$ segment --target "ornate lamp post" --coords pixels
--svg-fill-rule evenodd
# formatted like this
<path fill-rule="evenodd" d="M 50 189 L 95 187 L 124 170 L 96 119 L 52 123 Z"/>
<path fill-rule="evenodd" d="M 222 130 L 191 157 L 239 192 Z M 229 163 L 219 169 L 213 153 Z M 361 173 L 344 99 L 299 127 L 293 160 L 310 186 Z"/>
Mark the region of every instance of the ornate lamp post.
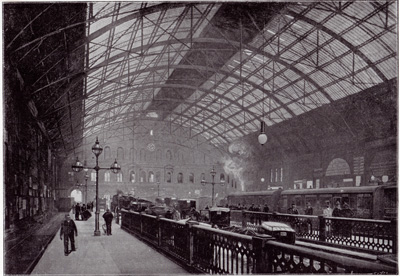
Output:
<path fill-rule="evenodd" d="M 116 160 L 115 161 L 110 167 L 111 168 L 100 168 L 98 164 L 98 158 L 101 153 L 102 153 L 103 149 L 100 145 L 98 141 L 98 138 L 96 136 L 96 141 L 94 145 L 92 147 L 92 152 L 95 154 L 96 158 L 96 166 L 93 168 L 96 172 L 96 202 L 95 223 L 95 228 L 94 235 L 100 237 L 101 233 L 99 229 L 99 217 L 98 186 L 98 171 L 101 169 L 109 169 L 114 173 L 118 173 L 121 169 Z M 88 169 L 85 165 L 85 167 L 79 162 L 78 157 L 75 164 L 76 165 L 72 165 L 72 169 L 76 172 L 80 172 L 83 169 Z"/>
<path fill-rule="evenodd" d="M 87 181 L 89 177 L 89 176 L 86 171 L 85 176 L 85 203 L 87 207 L 88 202 L 87 201 Z"/>
<path fill-rule="evenodd" d="M 203 179 L 202 178 L 201 183 L 204 187 L 207 184 L 211 184 L 212 186 L 212 208 L 214 205 L 214 188 L 215 184 L 221 184 L 219 185 L 224 186 L 225 182 L 224 180 L 220 180 L 222 181 L 218 183 L 215 183 L 214 179 L 216 174 L 216 172 L 214 168 L 214 165 L 213 168 L 211 172 L 210 173 L 212 177 L 212 182 L 207 182 Z"/>

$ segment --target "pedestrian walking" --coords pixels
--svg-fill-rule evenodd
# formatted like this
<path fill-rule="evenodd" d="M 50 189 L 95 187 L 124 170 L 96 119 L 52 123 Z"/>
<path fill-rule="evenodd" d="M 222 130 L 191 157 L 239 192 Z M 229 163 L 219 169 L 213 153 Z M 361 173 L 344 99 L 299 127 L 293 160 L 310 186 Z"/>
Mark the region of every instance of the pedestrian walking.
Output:
<path fill-rule="evenodd" d="M 103 215 L 104 221 L 105 219 L 106 227 L 106 234 L 108 235 L 112 235 L 111 227 L 112 221 L 114 217 L 112 213 L 111 213 L 109 209 L 107 209 L 105 213 Z"/>
<path fill-rule="evenodd" d="M 60 238 L 62 240 L 64 236 L 64 252 L 67 257 L 69 253 L 73 251 L 76 251 L 75 244 L 74 233 L 76 237 L 78 234 L 77 228 L 73 220 L 71 219 L 69 214 L 66 214 L 65 217 L 64 221 L 61 223 Z M 69 251 L 69 240 L 71 243 L 71 251 Z"/>

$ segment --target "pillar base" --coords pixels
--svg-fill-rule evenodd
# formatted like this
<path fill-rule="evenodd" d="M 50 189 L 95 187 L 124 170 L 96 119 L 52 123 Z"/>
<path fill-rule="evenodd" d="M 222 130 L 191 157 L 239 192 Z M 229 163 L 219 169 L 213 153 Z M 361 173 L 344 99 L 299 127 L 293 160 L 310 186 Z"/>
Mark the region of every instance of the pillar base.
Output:
<path fill-rule="evenodd" d="M 101 236 L 101 232 L 99 230 L 95 230 L 94 232 L 94 236 Z"/>

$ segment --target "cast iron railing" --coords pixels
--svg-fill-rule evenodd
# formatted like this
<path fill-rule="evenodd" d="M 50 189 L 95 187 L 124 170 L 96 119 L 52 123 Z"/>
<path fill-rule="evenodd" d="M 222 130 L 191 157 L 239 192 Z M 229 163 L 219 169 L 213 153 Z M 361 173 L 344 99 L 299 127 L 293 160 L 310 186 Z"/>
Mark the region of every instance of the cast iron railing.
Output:
<path fill-rule="evenodd" d="M 299 215 L 269 213 L 255 212 L 240 210 L 231 210 L 231 225 L 235 225 L 254 230 L 256 230 L 263 221 L 271 221 L 282 222 L 291 226 L 296 232 L 296 237 L 301 239 L 318 241 L 338 246 L 354 247 L 368 251 L 373 251 L 385 253 L 397 253 L 397 221 L 378 220 L 347 218 Z"/>
<path fill-rule="evenodd" d="M 200 225 L 196 222 L 183 222 L 122 210 L 122 217 L 121 228 L 126 230 L 153 245 L 158 249 L 163 251 L 185 266 L 191 271 L 210 274 L 236 274 L 285 273 L 378 273 L 391 274 L 397 272 L 397 266 L 391 266 L 378 262 L 365 261 L 360 258 L 338 256 L 337 254 L 323 252 L 275 241 L 271 236 L 249 236 L 212 228 L 205 225 Z"/>

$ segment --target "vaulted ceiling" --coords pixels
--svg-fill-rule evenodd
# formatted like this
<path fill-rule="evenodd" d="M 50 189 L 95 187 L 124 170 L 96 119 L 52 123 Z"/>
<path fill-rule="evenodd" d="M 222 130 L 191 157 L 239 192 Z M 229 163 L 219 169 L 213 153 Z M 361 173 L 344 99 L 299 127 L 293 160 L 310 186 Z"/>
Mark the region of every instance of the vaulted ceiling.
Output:
<path fill-rule="evenodd" d="M 343 98 L 359 93 L 397 77 L 397 1 L 374 2 L 370 1 L 332 2 L 313 2 L 192 2 L 92 2 L 85 7 L 75 4 L 85 16 L 84 20 L 75 14 L 49 14 L 59 4 L 43 5 L 36 12 L 25 16 L 25 21 L 6 41 L 6 54 L 16 64 L 36 58 L 35 67 L 42 72 L 33 77 L 33 91 L 42 95 L 34 99 L 39 107 L 53 94 L 65 99 L 73 89 L 81 90 L 73 100 L 53 102 L 46 114 L 54 114 L 68 105 L 70 116 L 60 118 L 41 116 L 49 129 L 58 120 L 57 130 L 50 134 L 54 141 L 62 141 L 64 150 L 68 153 L 78 145 L 81 137 L 116 129 L 140 120 L 158 120 L 189 129 L 193 136 L 201 136 L 215 146 L 224 147 L 230 142 L 259 130 L 260 121 L 264 120 L 268 126 L 276 125 Z M 48 24 L 42 27 L 43 33 L 35 32 L 31 27 L 42 19 L 51 18 L 55 22 L 62 16 L 64 25 Z M 55 76 L 52 70 L 61 60 L 68 61 L 69 71 Z M 70 31 L 79 29 L 83 37 L 73 37 Z M 66 40 L 53 39 L 63 33 Z M 19 67 L 23 76 L 27 69 Z M 59 52 L 68 54 L 61 58 Z"/>

